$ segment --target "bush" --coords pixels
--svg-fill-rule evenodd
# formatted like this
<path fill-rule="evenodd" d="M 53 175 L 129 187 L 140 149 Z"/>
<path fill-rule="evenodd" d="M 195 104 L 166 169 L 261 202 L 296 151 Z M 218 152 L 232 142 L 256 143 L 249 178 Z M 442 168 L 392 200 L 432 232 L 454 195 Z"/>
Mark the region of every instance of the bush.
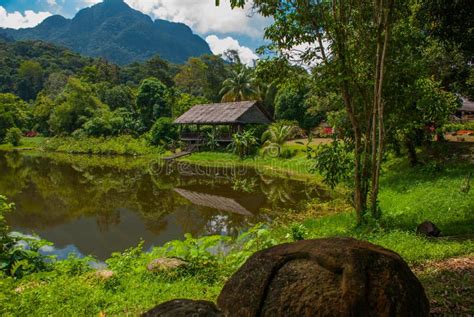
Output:
<path fill-rule="evenodd" d="M 238 155 L 241 159 L 250 154 L 256 151 L 256 147 L 258 142 L 254 135 L 254 130 L 245 130 L 247 131 L 237 133 L 232 136 L 232 142 L 230 145 L 230 147 L 234 153 Z"/>
<path fill-rule="evenodd" d="M 6 143 L 9 143 L 13 145 L 14 146 L 19 146 L 21 142 L 22 135 L 22 131 L 18 128 L 14 127 L 7 130 L 5 138 Z"/>
<path fill-rule="evenodd" d="M 74 133 L 74 137 L 62 138 L 52 138 L 43 144 L 43 149 L 47 151 L 56 152 L 60 152 L 72 154 L 86 154 L 109 155 L 135 155 L 158 154 L 163 154 L 163 148 L 159 147 L 156 148 L 148 146 L 147 140 L 134 138 L 129 135 L 125 135 L 105 138 L 101 137 L 96 138 L 92 137 L 85 137 L 80 129 L 78 131 Z"/>
<path fill-rule="evenodd" d="M 324 182 L 332 188 L 334 188 L 338 183 L 343 182 L 349 183 L 353 173 L 353 164 L 352 153 L 348 147 L 348 146 L 338 141 L 335 141 L 330 144 L 320 145 L 317 151 L 315 159 L 316 163 L 314 169 L 318 171 L 324 178 Z"/>
<path fill-rule="evenodd" d="M 8 129 L 13 127 L 24 128 L 26 129 L 28 127 L 30 119 L 30 114 L 28 110 L 28 105 L 22 100 L 16 96 L 11 94 L 4 94 L 0 93 L 0 143 L 5 141 L 5 137 Z"/>
<path fill-rule="evenodd" d="M 0 272 L 12 277 L 19 278 L 32 273 L 47 270 L 49 267 L 46 261 L 47 258 L 39 253 L 39 249 L 43 246 L 49 244 L 45 241 L 40 239 L 22 236 L 17 234 L 15 235 L 9 232 L 9 228 L 5 220 L 4 214 L 10 212 L 14 209 L 14 205 L 8 202 L 6 197 L 0 195 Z"/>
<path fill-rule="evenodd" d="M 474 121 L 470 121 L 472 122 L 459 123 L 455 123 L 445 124 L 443 127 L 443 131 L 446 132 L 456 132 L 462 130 L 474 130 Z"/>
<path fill-rule="evenodd" d="M 158 119 L 152 127 L 149 134 L 149 140 L 152 145 L 162 145 L 174 140 L 178 138 L 178 132 L 176 127 L 173 123 L 172 119 L 168 117 L 163 117 Z"/>

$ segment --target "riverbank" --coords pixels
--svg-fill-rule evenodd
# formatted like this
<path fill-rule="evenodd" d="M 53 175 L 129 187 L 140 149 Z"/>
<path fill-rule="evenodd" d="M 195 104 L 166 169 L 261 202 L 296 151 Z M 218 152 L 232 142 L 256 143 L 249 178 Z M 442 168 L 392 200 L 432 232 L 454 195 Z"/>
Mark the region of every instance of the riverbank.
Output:
<path fill-rule="evenodd" d="M 277 244 L 302 239 L 342 236 L 348 236 L 378 244 L 399 253 L 411 266 L 424 285 L 432 304 L 433 312 L 445 314 L 465 314 L 474 311 L 472 288 L 469 284 L 473 277 L 472 258 L 474 254 L 473 228 L 474 218 L 474 190 L 463 191 L 467 176 L 474 166 L 469 158 L 464 159 L 457 155 L 440 154 L 438 158 L 431 158 L 432 152 L 421 157 L 427 164 L 411 168 L 405 159 L 389 158 L 384 167 L 381 181 L 380 204 L 383 217 L 378 221 L 370 220 L 370 225 L 357 227 L 347 199 L 341 197 L 329 202 L 308 201 L 304 212 L 286 211 L 272 225 L 264 224 L 256 227 L 234 239 L 215 236 L 194 239 L 189 237 L 184 241 L 173 241 L 163 247 L 157 247 L 146 253 L 139 247 L 114 255 L 106 261 L 108 273 L 92 269 L 89 264 L 92 259 L 71 259 L 54 263 L 49 271 L 32 274 L 18 280 L 4 276 L 0 280 L 0 315 L 72 315 L 137 315 L 161 302 L 176 298 L 185 298 L 215 300 L 225 281 L 253 252 Z M 154 258 L 163 257 L 180 257 L 189 263 L 188 268 L 164 272 L 150 272 L 146 267 Z M 224 163 L 251 164 L 224 153 L 196 153 L 184 161 L 205 163 L 217 159 Z M 428 238 L 415 234 L 416 226 L 426 220 L 432 221 L 442 230 L 443 238 Z M 465 263 L 456 270 L 453 263 Z"/>
<path fill-rule="evenodd" d="M 72 159 L 69 155 L 74 155 L 80 159 L 81 163 L 100 166 L 104 164 L 108 166 L 125 167 L 124 162 L 132 162 L 135 167 L 148 168 L 152 165 L 160 163 L 165 158 L 173 154 L 169 151 L 165 151 L 162 147 L 151 146 L 143 139 L 136 139 L 129 136 L 109 138 L 49 138 L 40 137 L 30 138 L 22 138 L 21 144 L 15 147 L 9 144 L 0 144 L 0 150 L 7 151 L 16 151 L 32 153 L 32 155 L 53 156 L 67 161 Z M 306 181 L 321 181 L 321 177 L 312 171 L 314 164 L 312 160 L 307 159 L 304 151 L 304 146 L 289 141 L 287 147 L 295 153 L 292 158 L 280 158 L 265 156 L 259 154 L 242 159 L 236 155 L 228 152 L 197 152 L 175 161 L 180 163 L 221 168 L 249 167 L 263 173 Z"/>

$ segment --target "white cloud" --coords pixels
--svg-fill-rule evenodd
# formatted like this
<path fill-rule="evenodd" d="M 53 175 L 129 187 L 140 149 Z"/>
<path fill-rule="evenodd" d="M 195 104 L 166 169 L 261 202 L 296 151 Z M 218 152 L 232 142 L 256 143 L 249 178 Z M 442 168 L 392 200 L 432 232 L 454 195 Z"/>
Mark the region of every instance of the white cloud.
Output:
<path fill-rule="evenodd" d="M 35 12 L 30 10 L 26 10 L 23 14 L 17 11 L 10 13 L 6 11 L 4 7 L 0 6 L 0 27 L 17 29 L 22 28 L 33 27 L 42 22 L 43 20 L 52 15 L 50 12 Z"/>
<path fill-rule="evenodd" d="M 228 37 L 220 39 L 215 35 L 210 35 L 206 37 L 206 41 L 209 45 L 212 52 L 217 55 L 223 54 L 226 50 L 235 50 L 237 51 L 242 62 L 247 65 L 252 66 L 254 62 L 258 57 L 249 47 L 241 46 L 239 42 L 231 37 Z"/>
<path fill-rule="evenodd" d="M 233 33 L 250 36 L 255 38 L 262 37 L 264 27 L 269 24 L 269 20 L 257 14 L 252 14 L 251 10 L 252 4 L 249 2 L 244 9 L 231 9 L 230 4 L 228 0 L 221 1 L 220 6 L 215 6 L 215 0 L 149 0 L 145 1 L 141 0 L 125 0 L 130 6 L 153 17 L 171 21 L 184 23 L 200 34 L 219 33 Z"/>
<path fill-rule="evenodd" d="M 103 0 L 83 0 L 79 3 L 81 3 L 81 5 L 87 6 L 91 6 L 97 4 L 101 2 L 103 2 Z"/>
<path fill-rule="evenodd" d="M 56 0 L 47 0 L 47 3 L 51 6 L 57 6 L 57 4 Z"/>
<path fill-rule="evenodd" d="M 290 64 L 297 65 L 301 66 L 307 69 L 311 69 L 319 64 L 323 61 L 321 52 L 319 50 L 319 45 L 312 43 L 302 43 L 295 46 L 290 49 L 286 50 L 282 50 L 281 53 L 289 60 Z M 323 45 L 326 56 L 330 56 L 331 53 L 330 48 L 330 43 L 326 40 L 323 39 Z M 308 52 L 312 53 L 308 56 L 304 54 Z"/>

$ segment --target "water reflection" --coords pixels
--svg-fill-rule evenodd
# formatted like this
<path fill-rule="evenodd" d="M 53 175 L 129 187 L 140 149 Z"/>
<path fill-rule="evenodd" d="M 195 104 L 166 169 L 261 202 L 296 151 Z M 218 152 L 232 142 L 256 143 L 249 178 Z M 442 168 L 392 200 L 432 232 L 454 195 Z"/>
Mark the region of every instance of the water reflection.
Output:
<path fill-rule="evenodd" d="M 269 221 L 277 211 L 286 208 L 299 209 L 307 198 L 324 195 L 315 185 L 307 186 L 302 182 L 265 176 L 248 169 L 205 168 L 181 164 L 160 165 L 133 168 L 129 166 L 111 167 L 87 164 L 87 157 L 75 157 L 61 160 L 16 153 L 0 153 L 0 193 L 7 195 L 16 205 L 16 211 L 6 218 L 14 230 L 27 234 L 35 233 L 55 244 L 55 252 L 63 257 L 69 252 L 86 255 L 90 254 L 102 259 L 107 258 L 113 251 L 120 251 L 138 244 L 142 238 L 147 248 L 153 245 L 160 245 L 172 239 L 181 239 L 186 231 L 197 236 L 212 234 L 235 235 L 258 222 Z M 132 157 L 127 164 L 132 165 Z"/>

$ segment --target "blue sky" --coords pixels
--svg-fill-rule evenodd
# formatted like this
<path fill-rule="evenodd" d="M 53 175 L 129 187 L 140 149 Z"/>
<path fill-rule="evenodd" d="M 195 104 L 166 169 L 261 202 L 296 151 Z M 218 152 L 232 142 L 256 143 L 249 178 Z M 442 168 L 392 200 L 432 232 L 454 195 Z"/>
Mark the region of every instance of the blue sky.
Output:
<path fill-rule="evenodd" d="M 214 53 L 218 54 L 230 48 L 238 50 L 243 60 L 248 62 L 255 57 L 254 49 L 262 45 L 264 27 L 268 25 L 271 21 L 256 14 L 253 14 L 250 5 L 243 9 L 231 9 L 228 0 L 221 1 L 220 7 L 214 7 L 215 0 L 124 0 L 133 8 L 149 15 L 154 19 L 159 18 L 177 22 L 183 22 L 192 28 L 194 32 L 206 39 Z M 71 19 L 80 9 L 102 1 L 103 0 L 0 0 L 0 27 L 18 28 L 35 26 L 50 15 L 59 14 Z"/>

